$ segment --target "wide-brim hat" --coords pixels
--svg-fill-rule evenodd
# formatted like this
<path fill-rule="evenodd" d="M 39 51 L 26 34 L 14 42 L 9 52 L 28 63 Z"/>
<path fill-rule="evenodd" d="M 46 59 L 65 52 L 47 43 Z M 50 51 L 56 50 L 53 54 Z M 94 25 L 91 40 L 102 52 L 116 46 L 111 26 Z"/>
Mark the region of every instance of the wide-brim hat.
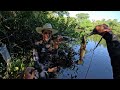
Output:
<path fill-rule="evenodd" d="M 36 27 L 36 31 L 41 34 L 42 34 L 42 30 L 48 30 L 52 31 L 52 34 L 56 34 L 58 31 L 52 28 L 52 25 L 49 23 L 45 23 L 47 24 L 43 25 L 43 27 Z"/>

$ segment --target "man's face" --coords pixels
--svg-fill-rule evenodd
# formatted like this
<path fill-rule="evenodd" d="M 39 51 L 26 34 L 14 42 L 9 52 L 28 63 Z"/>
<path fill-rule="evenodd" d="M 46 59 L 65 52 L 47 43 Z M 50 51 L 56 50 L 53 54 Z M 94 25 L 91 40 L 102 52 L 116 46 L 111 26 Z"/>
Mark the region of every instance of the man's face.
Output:
<path fill-rule="evenodd" d="M 44 30 L 43 33 L 43 37 L 47 39 L 48 37 L 49 39 L 52 33 L 50 30 Z"/>

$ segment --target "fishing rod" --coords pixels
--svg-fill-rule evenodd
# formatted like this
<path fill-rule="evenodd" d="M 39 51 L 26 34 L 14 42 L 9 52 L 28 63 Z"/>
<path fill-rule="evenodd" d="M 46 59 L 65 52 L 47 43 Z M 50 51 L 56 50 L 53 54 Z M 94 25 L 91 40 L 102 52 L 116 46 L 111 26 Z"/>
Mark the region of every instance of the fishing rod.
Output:
<path fill-rule="evenodd" d="M 98 46 L 103 38 L 103 37 L 105 34 L 104 32 L 101 38 L 98 43 L 93 50 L 94 51 Z"/>
<path fill-rule="evenodd" d="M 103 37 L 105 33 L 104 33 L 99 41 L 95 47 L 92 51 L 93 51 L 92 55 L 89 66 L 87 72 L 85 76 L 85 80 L 86 79 L 91 65 L 91 61 L 92 62 L 95 49 L 97 48 L 103 38 Z"/>

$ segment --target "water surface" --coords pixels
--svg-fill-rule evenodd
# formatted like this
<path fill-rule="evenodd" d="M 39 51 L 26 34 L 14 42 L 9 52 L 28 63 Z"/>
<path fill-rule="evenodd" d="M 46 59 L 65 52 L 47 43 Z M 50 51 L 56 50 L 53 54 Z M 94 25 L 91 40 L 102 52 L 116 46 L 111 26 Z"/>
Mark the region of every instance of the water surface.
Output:
<path fill-rule="evenodd" d="M 100 44 L 96 49 L 95 48 L 94 55 L 92 50 L 96 45 L 99 42 L 97 41 L 89 40 L 86 46 L 86 49 L 87 51 L 84 58 L 84 64 L 82 65 L 76 65 L 74 66 L 76 67 L 72 68 L 61 69 L 59 73 L 58 74 L 58 79 L 113 79 L 112 73 L 112 69 L 110 61 L 110 58 L 108 53 L 107 48 L 104 41 L 104 44 Z M 74 45 L 73 48 L 75 51 L 75 52 L 79 52 L 80 46 L 81 45 Z M 73 60 L 77 60 L 79 59 L 79 55 L 75 55 L 74 57 L 75 59 Z M 93 57 L 92 56 L 93 53 Z M 91 65 L 90 63 L 91 61 Z"/>

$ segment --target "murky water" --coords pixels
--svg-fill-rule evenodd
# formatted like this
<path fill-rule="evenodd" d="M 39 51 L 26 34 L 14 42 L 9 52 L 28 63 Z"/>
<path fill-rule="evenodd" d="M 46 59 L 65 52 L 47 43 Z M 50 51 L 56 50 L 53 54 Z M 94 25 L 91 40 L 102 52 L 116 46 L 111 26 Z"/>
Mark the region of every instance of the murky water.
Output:
<path fill-rule="evenodd" d="M 89 41 L 87 44 L 86 48 L 87 52 L 85 55 L 84 60 L 84 64 L 82 65 L 75 65 L 75 67 L 73 68 L 61 69 L 59 73 L 58 74 L 58 79 L 113 79 L 112 74 L 112 68 L 110 62 L 110 58 L 108 53 L 107 48 L 102 45 L 100 45 L 95 49 L 94 54 L 92 53 L 94 52 L 90 49 L 93 49 L 96 45 L 97 43 L 93 41 Z M 78 52 L 80 47 L 79 45 L 74 45 L 73 48 L 75 51 L 76 52 Z M 75 55 L 74 57 L 76 61 L 77 60 L 79 59 L 79 55 Z M 92 54 L 93 54 L 93 58 L 92 59 Z M 91 65 L 90 63 L 91 61 Z"/>

